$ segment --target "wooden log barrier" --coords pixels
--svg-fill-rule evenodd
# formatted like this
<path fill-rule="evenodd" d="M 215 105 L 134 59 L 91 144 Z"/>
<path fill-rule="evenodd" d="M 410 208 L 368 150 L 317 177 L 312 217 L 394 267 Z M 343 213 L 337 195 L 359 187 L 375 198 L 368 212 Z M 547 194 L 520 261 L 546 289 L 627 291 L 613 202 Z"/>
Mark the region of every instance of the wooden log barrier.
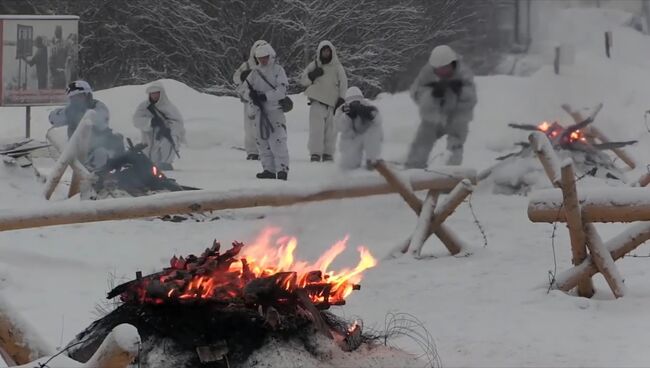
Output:
<path fill-rule="evenodd" d="M 551 143 L 546 135 L 541 132 L 533 132 L 528 136 L 533 150 L 542 164 L 547 176 L 555 187 L 559 187 L 560 181 L 560 163 L 558 158 L 554 151 Z"/>
<path fill-rule="evenodd" d="M 622 188 L 618 189 L 594 189 L 581 191 L 578 195 L 578 200 L 581 208 L 583 222 L 599 222 L 603 223 L 618 222 L 650 221 L 650 197 L 646 188 Z M 541 190 L 531 195 L 528 208 L 528 217 L 533 222 L 553 223 L 557 221 L 566 223 L 566 210 L 563 205 L 562 191 L 555 189 Z"/>
<path fill-rule="evenodd" d="M 570 236 L 572 252 L 572 264 L 579 265 L 587 258 L 586 237 L 584 230 L 580 206 L 578 202 L 575 176 L 572 162 L 569 160 L 563 164 L 561 171 L 561 184 L 564 200 L 564 206 L 567 216 L 567 225 Z M 585 278 L 578 283 L 578 295 L 584 297 L 590 298 L 595 292 L 591 278 Z"/>
<path fill-rule="evenodd" d="M 370 176 L 352 179 L 344 183 L 335 183 L 313 187 L 293 186 L 277 186 L 267 189 L 245 189 L 226 191 L 209 191 L 205 190 L 157 194 L 148 197 L 114 199 L 101 201 L 89 201 L 78 203 L 53 203 L 46 207 L 11 209 L 0 209 L 0 231 L 47 226 L 138 218 L 174 214 L 180 214 L 220 210 L 267 206 L 286 206 L 301 203 L 396 193 L 395 189 L 380 177 Z M 475 170 L 459 168 L 449 168 L 439 173 L 427 172 L 415 172 L 411 174 L 409 181 L 414 190 L 450 190 L 464 179 L 475 179 Z"/>

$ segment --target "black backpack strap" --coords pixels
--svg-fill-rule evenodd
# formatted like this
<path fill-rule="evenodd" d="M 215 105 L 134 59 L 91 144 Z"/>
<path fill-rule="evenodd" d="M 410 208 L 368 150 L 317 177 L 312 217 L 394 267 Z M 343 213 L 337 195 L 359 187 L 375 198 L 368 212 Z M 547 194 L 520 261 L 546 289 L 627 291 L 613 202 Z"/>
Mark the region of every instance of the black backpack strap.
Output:
<path fill-rule="evenodd" d="M 277 88 L 272 84 L 269 81 L 259 70 L 260 69 L 255 69 L 255 70 L 258 74 L 272 89 L 277 90 Z"/>

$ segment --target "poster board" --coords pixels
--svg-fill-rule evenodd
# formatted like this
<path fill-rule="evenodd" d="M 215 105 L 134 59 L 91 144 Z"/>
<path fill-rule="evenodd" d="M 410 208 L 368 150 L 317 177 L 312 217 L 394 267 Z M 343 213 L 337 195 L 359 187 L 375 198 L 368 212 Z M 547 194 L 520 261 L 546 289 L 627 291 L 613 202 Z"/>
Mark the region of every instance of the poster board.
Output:
<path fill-rule="evenodd" d="M 78 67 L 78 26 L 79 16 L 0 15 L 0 106 L 22 106 L 61 105 L 66 103 L 65 89 L 70 82 L 77 79 Z"/>

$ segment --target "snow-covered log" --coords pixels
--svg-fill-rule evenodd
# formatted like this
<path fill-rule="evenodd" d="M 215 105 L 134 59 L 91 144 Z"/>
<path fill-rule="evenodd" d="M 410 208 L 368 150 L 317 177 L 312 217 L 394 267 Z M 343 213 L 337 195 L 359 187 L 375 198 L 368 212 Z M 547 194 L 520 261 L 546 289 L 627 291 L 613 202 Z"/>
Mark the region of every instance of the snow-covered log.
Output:
<path fill-rule="evenodd" d="M 650 239 L 650 221 L 633 225 L 628 230 L 605 243 L 605 247 L 610 253 L 611 257 L 614 261 L 621 258 L 642 244 Z M 579 265 L 557 275 L 554 285 L 557 289 L 567 292 L 576 287 L 581 280 L 591 277 L 599 272 L 593 260 L 592 256 L 589 256 Z"/>
<path fill-rule="evenodd" d="M 375 168 L 386 180 L 402 197 L 406 202 L 415 212 L 419 214 L 422 208 L 422 202 L 415 194 L 407 181 L 403 180 L 392 170 L 384 163 L 386 162 L 380 160 L 375 164 Z"/>
<path fill-rule="evenodd" d="M 7 301 L 0 297 L 0 360 L 4 359 L 9 366 L 25 364 L 44 356 L 52 354 L 52 349 L 42 339 L 29 323 L 22 318 L 14 307 Z"/>
<path fill-rule="evenodd" d="M 92 110 L 88 110 L 83 117 L 61 153 L 52 171 L 48 177 L 45 186 L 44 195 L 46 199 L 50 199 L 55 189 L 68 166 L 72 164 L 77 158 L 79 153 L 83 146 L 82 142 L 88 140 L 88 136 L 90 133 L 90 128 L 92 124 L 92 116 L 96 113 Z"/>
<path fill-rule="evenodd" d="M 434 215 L 436 204 L 437 206 L 438 192 L 429 191 L 424 201 L 421 206 L 421 210 L 418 218 L 418 222 L 412 235 L 407 249 L 412 249 L 413 255 L 417 258 L 419 258 L 421 254 L 421 250 L 424 244 L 430 235 L 430 224 Z"/>
<path fill-rule="evenodd" d="M 587 246 L 591 254 L 591 258 L 599 271 L 604 277 L 616 298 L 624 296 L 625 291 L 625 287 L 623 283 L 623 279 L 614 263 L 614 260 L 610 253 L 598 234 L 593 224 L 590 223 L 585 225 L 585 234 L 587 238 Z"/>
<path fill-rule="evenodd" d="M 529 135 L 529 140 L 533 150 L 541 162 L 547 175 L 551 181 L 554 187 L 558 187 L 560 182 L 560 163 L 559 159 L 554 151 L 553 147 L 547 136 L 541 132 L 534 132 Z"/>
<path fill-rule="evenodd" d="M 569 160 L 564 162 L 561 171 L 561 186 L 563 193 L 564 201 L 564 205 L 567 215 L 567 226 L 569 230 L 572 252 L 572 261 L 574 265 L 578 265 L 584 261 L 587 257 L 586 240 L 582 218 L 580 205 L 578 203 L 577 193 L 573 163 Z M 591 278 L 581 280 L 578 286 L 578 295 L 584 297 L 591 297 L 594 293 L 594 288 Z"/>
<path fill-rule="evenodd" d="M 582 210 L 582 218 L 584 222 L 621 222 L 650 221 L 650 192 L 645 188 L 622 188 L 617 190 L 605 189 L 597 189 L 585 190 L 578 194 L 578 200 Z M 541 222 L 552 223 L 557 221 L 566 222 L 566 210 L 563 205 L 563 195 L 559 189 L 549 189 L 536 192 L 530 197 L 528 209 L 529 219 L 533 222 Z"/>
<path fill-rule="evenodd" d="M 650 173 L 646 173 L 638 180 L 637 185 L 641 187 L 645 187 L 649 185 L 650 183 Z"/>
<path fill-rule="evenodd" d="M 127 368 L 137 355 L 141 341 L 137 330 L 133 325 L 127 324 L 122 324 L 115 327 L 106 337 L 93 356 L 85 363 L 81 363 L 73 360 L 63 355 L 54 357 L 48 356 L 41 358 L 36 361 L 31 361 L 16 368 L 36 368 L 40 367 L 63 368 Z"/>
<path fill-rule="evenodd" d="M 436 209 L 434 213 L 434 218 L 430 226 L 430 232 L 432 232 L 449 217 L 473 190 L 473 186 L 469 180 L 463 180 L 455 186 L 453 190 L 449 194 L 443 203 L 440 204 Z"/>
<path fill-rule="evenodd" d="M 244 189 L 225 191 L 210 191 L 204 190 L 158 194 L 146 197 L 117 199 L 76 203 L 53 203 L 45 207 L 10 209 L 0 210 L 0 231 L 45 226 L 159 216 L 169 214 L 179 214 L 265 206 L 287 206 L 299 203 L 387 194 L 396 192 L 382 177 L 374 176 L 351 179 L 343 183 L 339 182 L 324 185 L 308 187 L 302 186 L 276 186 L 266 189 Z M 413 172 L 409 179 L 414 190 L 449 190 L 466 178 L 475 179 L 475 170 L 451 167 L 434 172 Z"/>

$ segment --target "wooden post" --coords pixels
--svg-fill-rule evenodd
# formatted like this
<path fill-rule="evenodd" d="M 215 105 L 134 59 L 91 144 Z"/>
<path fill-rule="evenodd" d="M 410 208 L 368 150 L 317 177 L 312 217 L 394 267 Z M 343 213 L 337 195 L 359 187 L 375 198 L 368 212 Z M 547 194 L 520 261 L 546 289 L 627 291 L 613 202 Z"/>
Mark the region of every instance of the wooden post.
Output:
<path fill-rule="evenodd" d="M 559 75 L 560 69 L 560 47 L 558 46 L 553 50 L 555 50 L 554 63 L 553 62 L 554 67 L 554 71 L 556 75 Z"/>
<path fill-rule="evenodd" d="M 411 248 L 415 258 L 420 258 L 423 245 L 430 235 L 430 224 L 434 215 L 434 213 L 438 198 L 438 192 L 429 191 L 422 206 L 422 209 L 418 218 L 418 222 L 414 231 L 411 237 L 409 245 L 407 249 Z"/>
<path fill-rule="evenodd" d="M 555 187 L 559 187 L 560 183 L 560 164 L 559 159 L 555 153 L 551 144 L 547 136 L 541 132 L 534 132 L 529 135 L 529 140 L 533 150 L 542 164 L 547 176 Z"/>
<path fill-rule="evenodd" d="M 620 259 L 639 246 L 650 239 L 650 222 L 645 222 L 634 225 L 627 231 L 606 242 L 606 248 L 608 249 L 613 260 Z M 591 257 L 587 257 L 585 261 L 579 265 L 569 270 L 563 272 L 557 276 L 554 286 L 558 289 L 567 292 L 577 286 L 580 281 L 586 278 L 590 278 L 599 271 Z"/>
<path fill-rule="evenodd" d="M 563 165 L 561 170 L 562 182 L 562 190 L 564 198 L 564 205 L 567 215 L 567 225 L 570 235 L 572 250 L 572 263 L 577 266 L 587 258 L 586 241 L 586 237 L 583 229 L 583 225 L 580 207 L 578 203 L 573 167 L 570 161 Z M 594 288 L 591 278 L 585 278 L 578 283 L 578 295 L 589 298 L 593 296 L 594 292 Z"/>
<path fill-rule="evenodd" d="M 386 180 L 402 197 L 406 202 L 415 212 L 419 214 L 422 208 L 422 202 L 415 194 L 412 189 L 408 187 L 406 183 L 402 180 L 389 168 L 388 168 L 383 160 L 379 160 L 375 165 L 375 168 Z"/>
<path fill-rule="evenodd" d="M 611 58 L 610 48 L 612 47 L 613 43 L 612 33 L 611 31 L 607 31 L 604 33 L 605 39 L 605 53 L 607 58 Z"/>
<path fill-rule="evenodd" d="M 585 232 L 587 239 L 587 246 L 591 254 L 593 261 L 601 274 L 604 276 L 614 295 L 617 298 L 624 296 L 625 288 L 623 280 L 614 263 L 614 260 L 610 253 L 602 242 L 593 224 L 585 224 Z"/>
<path fill-rule="evenodd" d="M 25 131 L 26 132 L 25 134 L 26 138 L 30 138 L 31 134 L 31 106 L 26 106 L 26 110 Z"/>
<path fill-rule="evenodd" d="M 122 324 L 115 327 L 104 340 L 96 352 L 84 366 L 90 368 L 127 368 L 137 354 L 140 346 L 140 338 L 137 330 L 134 326 L 127 324 Z"/>

